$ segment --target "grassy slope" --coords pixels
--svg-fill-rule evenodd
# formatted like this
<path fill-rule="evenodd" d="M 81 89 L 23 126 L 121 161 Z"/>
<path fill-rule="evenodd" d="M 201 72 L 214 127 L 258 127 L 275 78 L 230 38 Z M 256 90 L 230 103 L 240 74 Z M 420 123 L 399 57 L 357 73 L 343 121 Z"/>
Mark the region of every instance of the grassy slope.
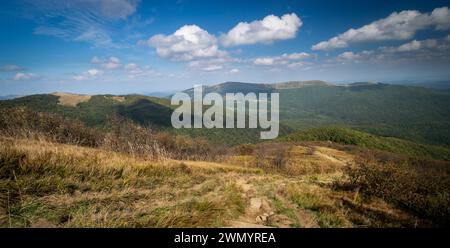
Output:
<path fill-rule="evenodd" d="M 65 106 L 58 104 L 58 97 L 50 94 L 43 94 L 39 95 L 33 95 L 0 102 L 0 107 L 15 107 L 22 106 L 38 112 L 47 112 L 60 114 L 65 117 L 70 118 L 79 119 L 88 125 L 93 126 L 104 126 L 109 118 L 114 112 L 144 124 L 167 125 L 167 122 L 160 122 L 160 120 L 170 120 L 170 102 L 165 99 L 136 95 L 126 95 L 124 101 L 116 101 L 112 95 L 96 95 L 91 97 L 89 101 L 79 103 L 76 107 L 69 106 Z M 147 116 L 143 115 L 142 108 L 146 109 Z M 141 116 L 150 117 L 143 121 Z"/>
<path fill-rule="evenodd" d="M 292 150 L 296 162 L 292 165 L 300 174 L 295 177 L 277 173 L 266 173 L 259 168 L 234 162 L 224 163 L 181 161 L 148 161 L 102 150 L 50 143 L 0 138 L 0 195 L 0 226 L 29 226 L 40 227 L 49 226 L 72 227 L 177 227 L 222 226 L 253 227 L 257 226 L 304 227 L 393 226 L 406 226 L 421 225 L 421 221 L 378 199 L 361 202 L 347 199 L 352 205 L 343 205 L 340 199 L 354 198 L 354 192 L 333 191 L 332 186 L 334 180 L 342 177 L 341 170 L 345 162 L 352 159 L 352 155 L 328 148 L 315 147 L 313 152 L 308 152 L 309 147 L 298 147 Z M 326 171 L 310 165 L 317 164 L 327 167 Z"/>
<path fill-rule="evenodd" d="M 450 149 L 442 147 L 415 143 L 410 141 L 389 137 L 382 137 L 342 127 L 325 127 L 308 130 L 309 131 L 299 131 L 279 138 L 280 141 L 330 141 L 341 144 L 348 145 L 355 145 L 359 147 L 382 150 L 405 155 L 419 157 L 426 157 L 441 160 L 450 160 Z"/>

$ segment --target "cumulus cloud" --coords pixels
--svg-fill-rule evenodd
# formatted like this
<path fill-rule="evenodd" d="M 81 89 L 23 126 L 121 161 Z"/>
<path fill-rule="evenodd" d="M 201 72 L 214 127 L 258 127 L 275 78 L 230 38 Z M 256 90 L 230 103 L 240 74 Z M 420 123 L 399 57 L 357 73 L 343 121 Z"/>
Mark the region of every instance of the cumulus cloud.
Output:
<path fill-rule="evenodd" d="M 254 65 L 263 66 L 285 65 L 289 67 L 293 67 L 291 64 L 297 63 L 297 65 L 303 64 L 305 63 L 298 63 L 299 60 L 302 60 L 314 57 L 311 54 L 302 52 L 303 53 L 299 53 L 283 54 L 281 56 L 263 57 L 256 58 L 252 61 Z"/>
<path fill-rule="evenodd" d="M 402 52 L 415 51 L 426 48 L 436 48 L 438 45 L 438 41 L 434 39 L 430 39 L 426 40 L 421 40 L 423 41 L 414 40 L 408 43 L 404 44 L 400 46 L 396 49 L 397 51 Z"/>
<path fill-rule="evenodd" d="M 436 39 L 414 40 L 398 46 L 381 47 L 377 49 L 385 53 L 412 53 L 433 54 L 439 53 L 442 55 L 449 55 L 448 52 L 450 52 L 450 40 L 448 37 L 444 37 L 440 39 Z"/>
<path fill-rule="evenodd" d="M 101 65 L 104 69 L 111 70 L 117 69 L 122 67 L 122 65 L 120 59 L 116 57 L 110 57 L 107 59 L 103 59 L 96 56 L 95 56 L 91 59 L 91 63 L 93 64 L 97 64 Z"/>
<path fill-rule="evenodd" d="M 97 69 L 93 68 L 86 71 L 79 75 L 75 75 L 73 78 L 74 80 L 81 81 L 90 79 L 94 79 L 104 74 L 104 71 Z"/>
<path fill-rule="evenodd" d="M 217 43 L 217 38 L 201 28 L 195 25 L 185 25 L 170 35 L 159 34 L 152 37 L 147 41 L 148 45 L 155 48 L 158 55 L 164 58 L 170 59 L 174 61 L 191 61 L 197 59 L 220 57 L 227 54 L 223 51 L 219 50 Z"/>
<path fill-rule="evenodd" d="M 38 75 L 37 75 L 33 73 L 18 73 L 14 76 L 13 80 L 19 81 L 24 80 L 30 80 L 39 78 Z"/>
<path fill-rule="evenodd" d="M 260 43 L 270 43 L 279 40 L 285 40 L 294 38 L 296 36 L 297 32 L 302 25 L 301 19 L 294 13 L 283 15 L 281 18 L 274 15 L 268 15 L 263 19 L 254 21 L 250 23 L 245 22 L 241 22 L 231 29 L 228 33 L 221 36 L 221 41 L 224 46 L 232 46 L 253 44 Z"/>
<path fill-rule="evenodd" d="M 414 40 L 398 46 L 381 47 L 377 49 L 358 52 L 347 51 L 337 56 L 335 60 L 342 63 L 358 63 L 364 61 L 376 63 L 395 62 L 410 62 L 431 61 L 436 62 L 444 59 L 448 60 L 450 57 L 450 41 L 446 37 L 438 39 Z"/>
<path fill-rule="evenodd" d="M 240 72 L 240 70 L 236 68 L 234 68 L 229 71 L 231 74 L 236 74 Z"/>
<path fill-rule="evenodd" d="M 218 58 L 205 59 L 190 61 L 187 66 L 191 69 L 207 72 L 210 72 L 222 70 L 228 68 L 229 64 L 233 62 L 240 62 L 240 60 L 238 59 L 227 57 L 222 57 Z"/>
<path fill-rule="evenodd" d="M 130 63 L 124 66 L 126 67 L 123 67 L 127 70 L 134 70 L 139 68 L 140 67 L 136 64 L 134 63 Z"/>
<path fill-rule="evenodd" d="M 376 21 L 357 29 L 351 29 L 341 34 L 326 41 L 320 42 L 312 47 L 313 50 L 328 50 L 348 47 L 351 43 L 367 42 L 391 40 L 404 40 L 412 38 L 417 33 L 415 32 L 429 28 L 433 28 L 437 30 L 445 30 L 450 29 L 450 10 L 446 7 L 434 9 L 431 13 L 424 13 L 414 10 L 407 10 L 399 12 L 394 12 L 387 17 Z"/>
<path fill-rule="evenodd" d="M 122 66 L 119 59 L 115 57 L 110 57 L 108 61 L 102 65 L 105 69 L 116 69 Z"/>
<path fill-rule="evenodd" d="M 25 69 L 17 65 L 12 64 L 8 64 L 8 65 L 1 66 L 0 68 L 0 72 L 12 72 L 21 71 L 25 70 Z"/>
<path fill-rule="evenodd" d="M 254 64 L 257 65 L 274 65 L 275 63 L 275 59 L 270 57 L 260 57 L 262 58 L 257 58 L 254 60 Z"/>
<path fill-rule="evenodd" d="M 85 73 L 88 73 L 86 74 L 92 77 L 97 77 L 95 76 L 102 75 L 103 73 L 103 71 L 96 69 L 91 69 L 89 70 Z"/>
<path fill-rule="evenodd" d="M 141 67 L 141 66 L 135 63 L 130 63 L 124 66 L 124 67 L 127 73 L 127 76 L 130 78 L 134 78 L 150 76 L 162 76 L 162 73 L 154 69 L 149 66 L 145 66 Z"/>
<path fill-rule="evenodd" d="M 223 69 L 223 66 L 222 65 L 214 64 L 210 64 L 212 65 L 207 65 L 207 66 L 202 68 L 203 71 L 207 71 L 207 72 L 211 71 L 215 71 Z"/>
<path fill-rule="evenodd" d="M 361 58 L 361 54 L 355 54 L 354 52 L 348 51 L 349 52 L 345 52 L 339 55 L 338 54 L 338 59 L 345 60 L 357 60 Z"/>

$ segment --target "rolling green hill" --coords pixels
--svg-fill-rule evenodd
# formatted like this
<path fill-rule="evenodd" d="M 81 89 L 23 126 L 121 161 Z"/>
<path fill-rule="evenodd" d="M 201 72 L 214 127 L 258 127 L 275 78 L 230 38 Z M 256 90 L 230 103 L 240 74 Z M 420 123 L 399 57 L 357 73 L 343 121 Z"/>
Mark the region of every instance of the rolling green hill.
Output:
<path fill-rule="evenodd" d="M 450 146 L 450 93 L 411 86 L 390 85 L 377 83 L 358 83 L 343 85 L 334 85 L 321 81 L 294 81 L 285 83 L 269 84 L 251 84 L 235 82 L 229 82 L 212 86 L 204 86 L 204 93 L 215 92 L 222 94 L 240 92 L 244 93 L 253 92 L 276 92 L 280 93 L 280 137 L 294 130 L 307 130 L 312 128 L 333 125 L 343 126 L 381 136 L 395 137 L 421 143 Z M 250 129 L 243 130 L 233 129 L 196 130 L 192 129 L 172 130 L 170 123 L 170 116 L 174 106 L 170 105 L 170 99 L 135 95 L 116 96 L 106 95 L 85 96 L 70 94 L 41 94 L 0 101 L 0 108 L 23 106 L 35 111 L 56 113 L 66 117 L 78 119 L 91 126 L 105 127 L 109 117 L 114 114 L 134 121 L 145 126 L 164 129 L 193 136 L 202 136 L 218 143 L 234 144 L 254 142 L 258 142 L 260 130 Z M 192 88 L 184 92 L 192 93 Z"/>
<path fill-rule="evenodd" d="M 450 145 L 450 94 L 445 92 L 430 90 L 424 88 L 381 84 L 357 84 L 344 86 L 314 86 L 285 90 L 280 90 L 280 119 L 286 124 L 295 129 L 305 130 L 314 127 L 329 125 L 343 125 L 364 131 L 384 136 L 391 136 L 426 143 Z"/>
<path fill-rule="evenodd" d="M 338 127 L 322 127 L 308 130 L 309 131 L 298 131 L 277 139 L 280 141 L 289 141 L 293 142 L 308 141 L 329 141 L 346 145 L 353 145 L 365 148 L 387 151 L 398 154 L 402 154 L 415 157 L 426 157 L 441 160 L 450 160 L 450 149 L 438 146 L 420 144 L 405 140 L 389 137 L 382 137 L 346 128 Z"/>
<path fill-rule="evenodd" d="M 101 128 L 108 128 L 108 121 L 114 115 L 131 120 L 144 126 L 150 126 L 155 129 L 167 131 L 177 134 L 187 135 L 193 137 L 203 137 L 214 143 L 229 145 L 234 145 L 244 143 L 253 143 L 261 141 L 260 136 L 261 129 L 195 129 L 173 129 L 171 125 L 171 116 L 174 106 L 170 106 L 170 100 L 163 98 L 158 98 L 139 95 L 127 95 L 123 96 L 103 95 L 86 96 L 73 94 L 67 94 L 63 93 L 63 98 L 54 94 L 44 94 L 27 96 L 10 100 L 0 101 L 0 108 L 25 107 L 33 111 L 53 113 L 63 116 L 67 118 L 80 120 L 89 126 Z M 280 125 L 280 135 L 285 135 L 292 131 L 290 128 L 284 125 Z M 66 102 L 71 103 L 71 105 L 61 104 Z"/>
<path fill-rule="evenodd" d="M 205 87 L 204 92 L 215 92 L 222 94 L 236 92 L 280 92 L 280 122 L 295 130 L 305 130 L 316 127 L 331 125 L 339 125 L 383 136 L 389 136 L 425 143 L 450 146 L 450 93 L 420 87 L 361 82 L 342 85 L 335 85 L 320 81 L 295 81 L 275 84 L 250 84 L 231 82 Z M 192 93 L 192 89 L 185 92 Z"/>
<path fill-rule="evenodd" d="M 170 120 L 171 108 L 169 100 L 137 95 L 116 96 L 110 95 L 99 95 L 91 96 L 88 100 L 79 102 L 73 106 L 69 105 L 61 104 L 60 97 L 53 94 L 41 94 L 37 95 L 32 95 L 4 101 L 0 101 L 0 108 L 11 107 L 26 107 L 34 111 L 56 113 L 68 118 L 78 119 L 90 126 L 104 126 L 110 116 L 116 113 L 123 116 L 145 125 L 166 126 L 170 124 Z M 75 98 L 81 95 L 71 94 L 67 97 Z"/>

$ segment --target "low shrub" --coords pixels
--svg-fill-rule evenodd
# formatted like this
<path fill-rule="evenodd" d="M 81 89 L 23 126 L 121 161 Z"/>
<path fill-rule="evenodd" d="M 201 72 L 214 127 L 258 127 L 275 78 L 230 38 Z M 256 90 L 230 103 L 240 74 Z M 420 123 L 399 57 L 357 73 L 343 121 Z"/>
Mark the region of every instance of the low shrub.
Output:
<path fill-rule="evenodd" d="M 366 156 L 357 160 L 357 165 L 346 170 L 346 174 L 349 178 L 349 187 L 358 188 L 361 193 L 366 196 L 376 196 L 393 203 L 404 209 L 413 213 L 420 217 L 426 218 L 431 220 L 438 225 L 448 226 L 450 223 L 450 170 L 448 163 L 435 161 L 419 159 L 407 159 L 395 162 L 389 161 L 382 161 L 370 156 Z"/>

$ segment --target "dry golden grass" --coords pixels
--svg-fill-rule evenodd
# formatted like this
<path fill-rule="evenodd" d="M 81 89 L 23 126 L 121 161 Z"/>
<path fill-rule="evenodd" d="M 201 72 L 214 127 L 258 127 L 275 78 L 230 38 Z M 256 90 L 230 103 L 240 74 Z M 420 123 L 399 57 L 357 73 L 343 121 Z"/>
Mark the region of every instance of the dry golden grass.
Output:
<path fill-rule="evenodd" d="M 125 97 L 121 96 L 112 96 L 111 98 L 116 101 L 119 102 L 124 102 L 125 101 Z"/>
<path fill-rule="evenodd" d="M 312 174 L 327 174 L 341 171 L 346 166 L 350 165 L 354 159 L 354 155 L 334 149 L 320 146 L 307 146 L 297 145 L 289 147 L 286 151 L 284 164 L 280 169 L 273 165 L 274 155 L 270 153 L 272 148 L 277 150 L 278 144 L 272 147 L 265 148 L 264 152 L 265 156 L 258 161 L 257 154 L 253 155 L 238 155 L 230 156 L 225 160 L 228 163 L 244 167 L 258 167 L 266 169 L 268 171 L 275 172 L 277 171 L 289 175 L 294 176 Z"/>
<path fill-rule="evenodd" d="M 50 226 L 61 227 L 221 227 L 225 226 L 248 227 L 341 227 L 364 226 L 410 226 L 415 218 L 380 200 L 364 201 L 352 191 L 337 191 L 333 189 L 333 182 L 342 178 L 342 168 L 353 156 L 330 148 L 316 147 L 312 152 L 310 147 L 295 146 L 291 151 L 289 164 L 302 172 L 289 176 L 289 170 L 280 172 L 264 168 L 258 168 L 253 164 L 255 159 L 250 155 L 231 157 L 228 161 L 221 163 L 199 161 L 161 160 L 147 160 L 105 150 L 28 140 L 0 138 L 0 225 L 6 227 L 46 227 Z M 327 164 L 325 169 L 311 169 L 321 163 Z"/>
<path fill-rule="evenodd" d="M 51 94 L 59 97 L 59 101 L 58 104 L 65 106 L 70 106 L 74 107 L 78 105 L 80 103 L 89 101 L 91 97 L 90 95 L 86 95 L 67 93 L 60 92 L 56 92 Z"/>

